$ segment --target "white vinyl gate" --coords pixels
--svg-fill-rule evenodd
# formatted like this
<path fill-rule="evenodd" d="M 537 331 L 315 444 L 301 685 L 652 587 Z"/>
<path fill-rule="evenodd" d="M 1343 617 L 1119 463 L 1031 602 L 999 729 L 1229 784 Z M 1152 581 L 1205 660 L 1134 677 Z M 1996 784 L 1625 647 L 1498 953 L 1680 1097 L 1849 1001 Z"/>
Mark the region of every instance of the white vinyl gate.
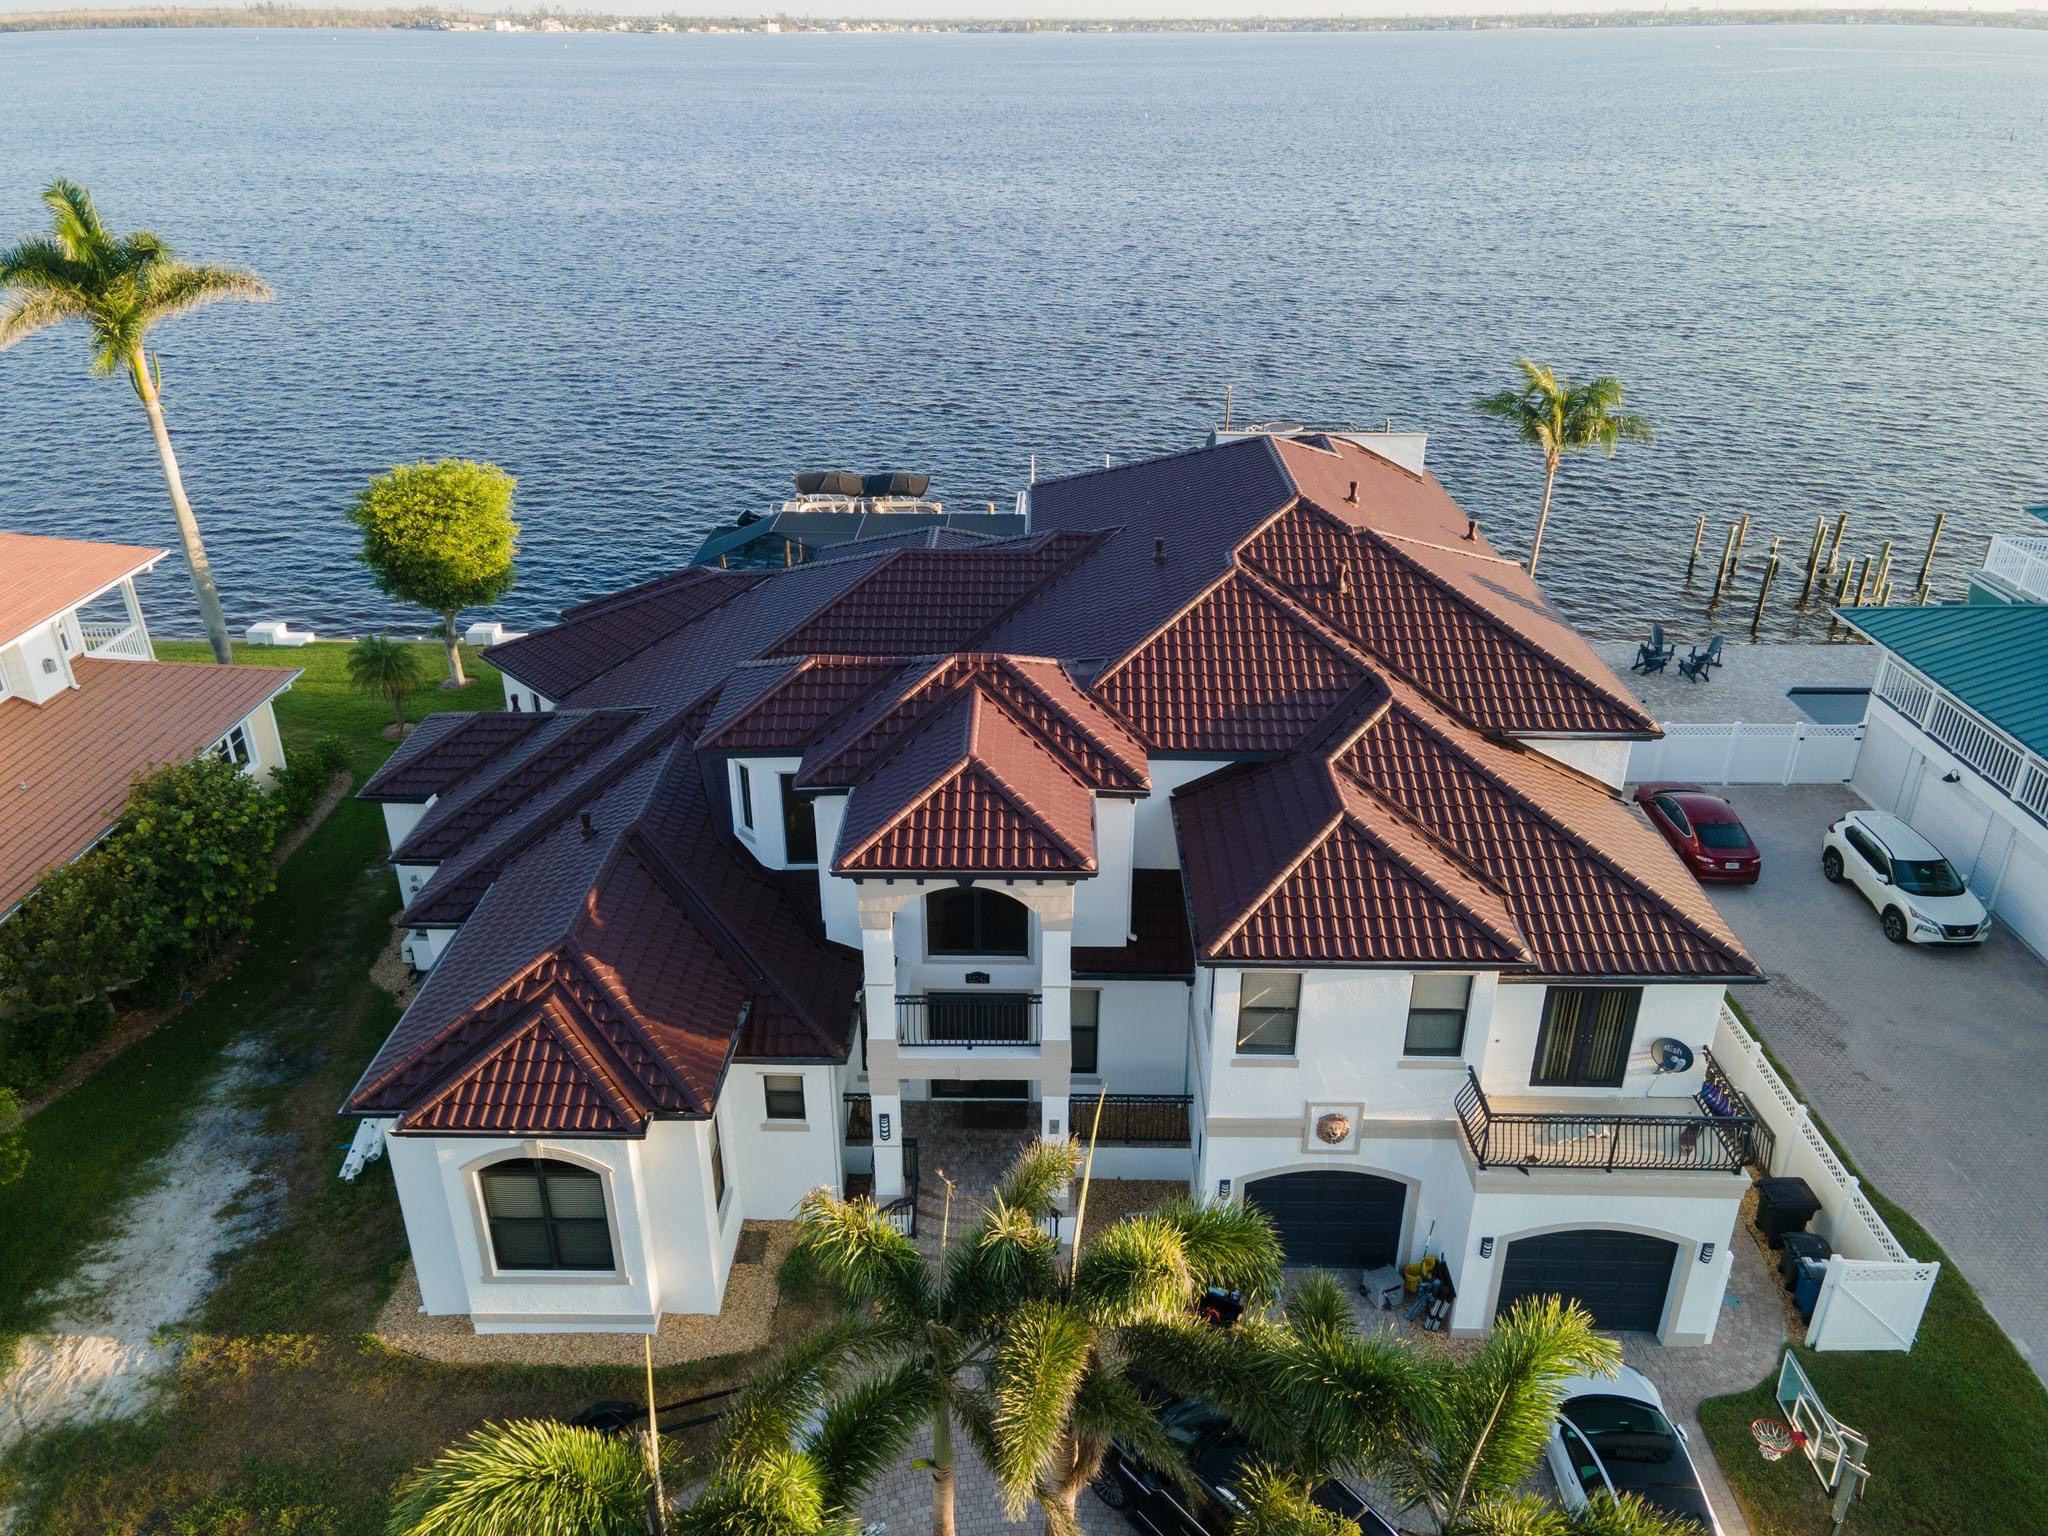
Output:
<path fill-rule="evenodd" d="M 1626 776 L 1630 782 L 1681 781 L 1708 784 L 1793 784 L 1846 782 L 1856 768 L 1864 725 L 1805 722 L 1667 723 L 1661 740 L 1635 743 Z"/>

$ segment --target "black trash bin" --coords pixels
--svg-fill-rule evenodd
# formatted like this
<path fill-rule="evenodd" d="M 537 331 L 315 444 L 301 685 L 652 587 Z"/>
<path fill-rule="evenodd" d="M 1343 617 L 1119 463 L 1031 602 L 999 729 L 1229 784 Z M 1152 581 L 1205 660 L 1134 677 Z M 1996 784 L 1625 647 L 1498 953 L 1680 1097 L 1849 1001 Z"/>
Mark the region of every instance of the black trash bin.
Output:
<path fill-rule="evenodd" d="M 1757 1185 L 1758 1203 L 1755 1221 L 1757 1228 L 1766 1238 L 1772 1248 L 1780 1248 L 1786 1234 L 1803 1230 L 1808 1222 L 1820 1209 L 1820 1203 L 1804 1180 L 1797 1177 L 1776 1177 L 1759 1181 Z"/>
<path fill-rule="evenodd" d="M 1796 1292 L 1800 1261 L 1804 1259 L 1825 1260 L 1832 1256 L 1832 1249 L 1828 1241 L 1817 1234 L 1797 1231 L 1786 1233 L 1782 1240 L 1782 1256 L 1779 1263 L 1779 1273 L 1788 1293 Z"/>

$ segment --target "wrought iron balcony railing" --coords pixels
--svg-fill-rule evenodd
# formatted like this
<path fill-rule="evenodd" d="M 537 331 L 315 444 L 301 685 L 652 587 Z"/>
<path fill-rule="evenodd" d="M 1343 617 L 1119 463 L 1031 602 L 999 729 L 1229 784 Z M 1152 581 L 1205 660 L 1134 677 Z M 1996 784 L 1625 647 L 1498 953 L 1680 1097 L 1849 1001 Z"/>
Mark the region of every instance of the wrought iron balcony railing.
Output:
<path fill-rule="evenodd" d="M 899 995 L 896 999 L 898 1044 L 907 1047 L 964 1047 L 971 1048 L 1035 1046 L 1040 1043 L 1040 998 L 1037 994 L 1005 993 L 973 994 L 931 993 L 918 995 Z"/>

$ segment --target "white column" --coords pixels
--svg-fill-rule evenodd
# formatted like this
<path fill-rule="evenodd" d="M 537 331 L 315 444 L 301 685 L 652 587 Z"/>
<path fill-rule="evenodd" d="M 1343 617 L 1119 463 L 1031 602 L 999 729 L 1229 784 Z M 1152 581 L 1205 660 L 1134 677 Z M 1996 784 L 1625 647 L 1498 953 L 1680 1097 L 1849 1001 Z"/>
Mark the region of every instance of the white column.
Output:
<path fill-rule="evenodd" d="M 119 585 L 130 624 L 135 629 L 137 650 L 144 659 L 154 660 L 154 652 L 132 578 L 125 578 Z"/>
<path fill-rule="evenodd" d="M 903 1151 L 903 1118 L 900 1091 L 886 1093 L 874 1092 L 871 1097 L 871 1122 L 873 1129 L 874 1197 L 877 1205 L 886 1206 L 906 1194 Z"/>
<path fill-rule="evenodd" d="M 894 1043 L 897 1039 L 895 915 L 903 899 L 886 890 L 863 887 L 858 899 L 868 1040 L 872 1048 L 879 1041 L 886 1049 L 869 1053 L 869 1079 L 874 1175 L 874 1199 L 884 1207 L 906 1194 L 903 1151 L 904 1129 L 899 1076 L 893 1065 Z"/>

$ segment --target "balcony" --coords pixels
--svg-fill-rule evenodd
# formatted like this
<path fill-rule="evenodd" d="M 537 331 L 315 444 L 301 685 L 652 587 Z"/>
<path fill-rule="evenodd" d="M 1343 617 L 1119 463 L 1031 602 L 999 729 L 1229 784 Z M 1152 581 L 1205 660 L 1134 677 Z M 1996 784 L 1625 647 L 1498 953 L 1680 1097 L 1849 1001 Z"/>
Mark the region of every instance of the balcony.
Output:
<path fill-rule="evenodd" d="M 1071 1100 L 1071 1116 L 1074 1139 L 1085 1145 L 1092 1134 L 1098 1146 L 1191 1147 L 1190 1120 L 1192 1097 L 1188 1095 L 1109 1094 L 1102 1097 L 1099 1125 L 1096 1116 L 1097 1098 L 1077 1088 Z"/>
<path fill-rule="evenodd" d="M 1992 539 L 1982 570 L 2025 598 L 2033 601 L 2048 602 L 2048 537 L 1999 535 Z"/>
<path fill-rule="evenodd" d="M 903 1048 L 999 1049 L 1034 1048 L 1040 1044 L 1040 997 L 1036 994 L 1010 993 L 931 993 L 918 995 L 899 995 L 896 999 L 897 1042 Z"/>
<path fill-rule="evenodd" d="M 87 656 L 118 659 L 152 660 L 148 641 L 141 627 L 135 624 L 81 622 L 80 626 Z"/>
<path fill-rule="evenodd" d="M 1616 1101 L 1616 1110 L 1554 1112 L 1494 1105 L 1472 1072 L 1454 1102 L 1467 1145 L 1479 1167 L 1542 1168 L 1609 1171 L 1688 1171 L 1740 1173 L 1750 1165 L 1768 1169 L 1773 1149 L 1772 1132 L 1716 1064 L 1710 1052 L 1703 1052 L 1706 1079 L 1699 1092 L 1687 1099 L 1633 1099 Z"/>
<path fill-rule="evenodd" d="M 2048 762 L 1916 671 L 1888 653 L 1881 664 L 1873 693 L 2035 818 L 2048 823 Z"/>

